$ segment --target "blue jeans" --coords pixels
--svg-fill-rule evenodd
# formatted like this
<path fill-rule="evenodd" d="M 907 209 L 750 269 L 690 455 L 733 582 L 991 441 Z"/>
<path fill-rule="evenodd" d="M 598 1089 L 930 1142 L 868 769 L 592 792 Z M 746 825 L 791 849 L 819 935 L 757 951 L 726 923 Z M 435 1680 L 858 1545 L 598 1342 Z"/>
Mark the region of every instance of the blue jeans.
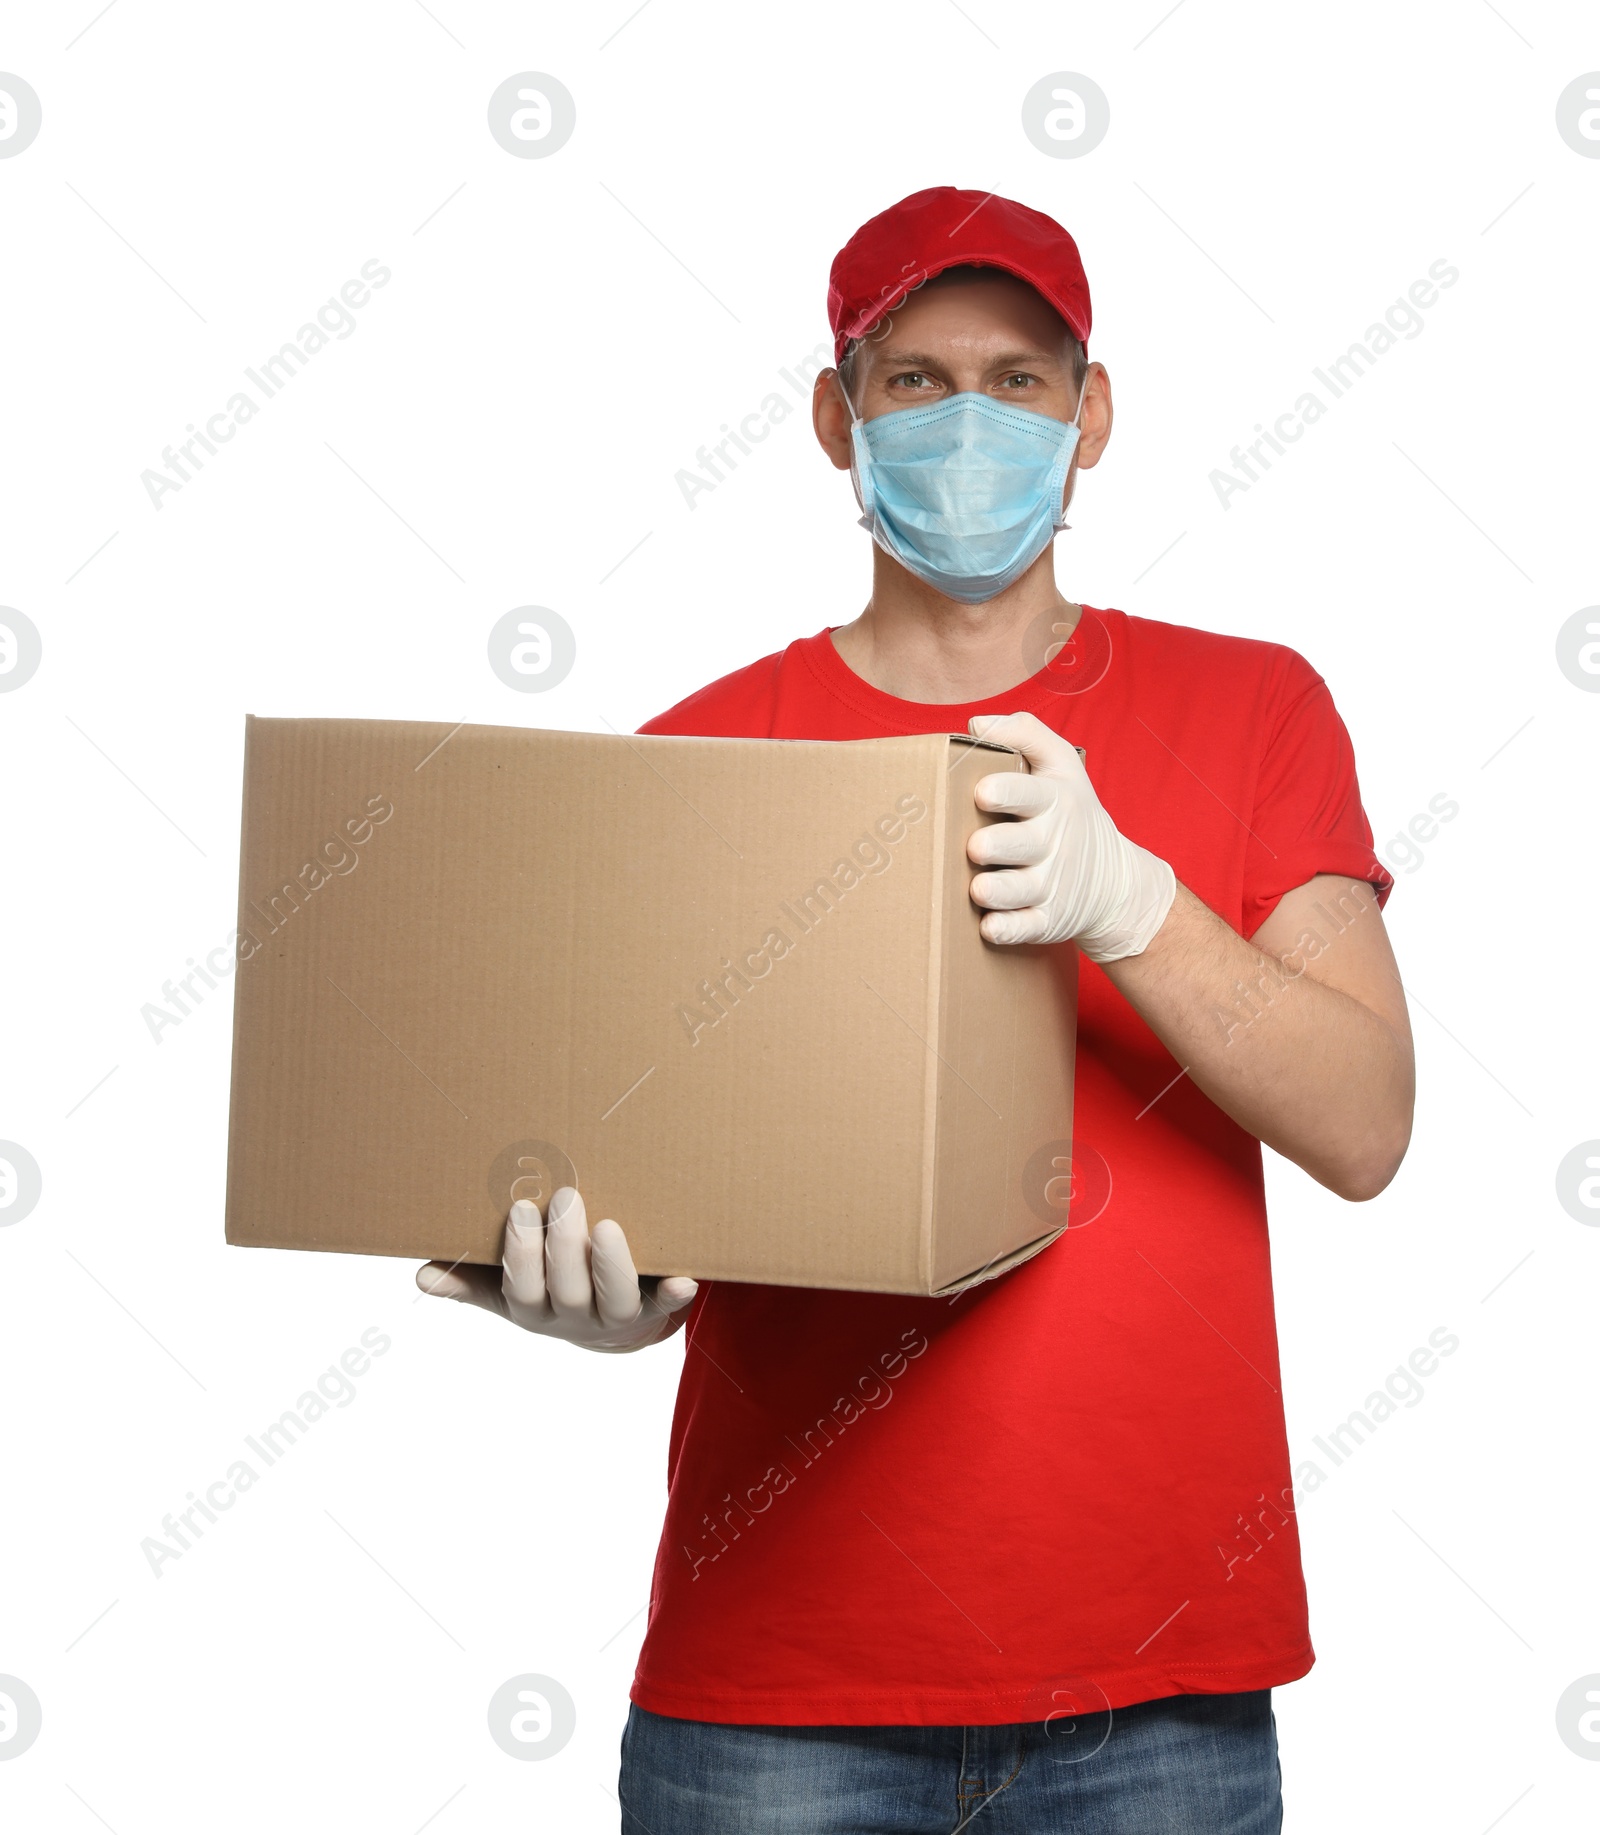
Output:
<path fill-rule="evenodd" d="M 978 1727 L 852 1726 L 745 1726 L 666 1718 L 632 1706 L 623 1738 L 620 1786 L 623 1835 L 950 1835 L 969 1828 L 979 1835 L 1280 1835 L 1280 1776 L 1270 1690 L 1178 1696 L 1070 1719 Z"/>

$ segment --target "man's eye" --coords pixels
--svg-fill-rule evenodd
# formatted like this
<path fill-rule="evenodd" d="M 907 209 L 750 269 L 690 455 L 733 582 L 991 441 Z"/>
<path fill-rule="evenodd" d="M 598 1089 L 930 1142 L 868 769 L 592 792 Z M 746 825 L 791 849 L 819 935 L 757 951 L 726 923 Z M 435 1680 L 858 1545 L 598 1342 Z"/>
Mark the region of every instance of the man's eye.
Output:
<path fill-rule="evenodd" d="M 896 379 L 901 386 L 919 388 L 929 380 L 922 372 L 910 372 Z"/>
<path fill-rule="evenodd" d="M 1006 380 L 1008 386 L 1028 387 L 1035 380 L 1028 374 L 1019 372 L 1009 376 Z"/>

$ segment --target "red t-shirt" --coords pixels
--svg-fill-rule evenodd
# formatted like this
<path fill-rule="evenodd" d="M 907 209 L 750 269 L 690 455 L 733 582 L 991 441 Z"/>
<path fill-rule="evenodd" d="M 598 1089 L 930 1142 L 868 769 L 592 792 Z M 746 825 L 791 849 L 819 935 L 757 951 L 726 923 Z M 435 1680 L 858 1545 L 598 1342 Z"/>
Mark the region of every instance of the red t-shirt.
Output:
<path fill-rule="evenodd" d="M 692 1308 L 669 1451 L 667 1512 L 632 1699 L 657 1714 L 725 1723 L 998 1725 L 1168 1696 L 1255 1689 L 1292 1681 L 1312 1665 L 1282 1405 L 1259 1144 L 1200 1093 L 1098 967 L 1082 963 L 1072 1165 L 1074 1227 L 1026 1265 L 951 1300 L 704 1282 Z M 1007 693 L 961 706 L 911 703 L 877 690 L 846 667 L 825 630 L 714 683 L 640 729 L 647 733 L 841 740 L 966 729 L 972 715 L 1031 711 L 1085 750 L 1090 780 L 1122 833 L 1170 862 L 1182 882 L 1247 937 L 1285 892 L 1324 872 L 1390 887 L 1361 805 L 1350 742 L 1322 679 L 1290 649 L 1088 609 L 1056 661 Z"/>

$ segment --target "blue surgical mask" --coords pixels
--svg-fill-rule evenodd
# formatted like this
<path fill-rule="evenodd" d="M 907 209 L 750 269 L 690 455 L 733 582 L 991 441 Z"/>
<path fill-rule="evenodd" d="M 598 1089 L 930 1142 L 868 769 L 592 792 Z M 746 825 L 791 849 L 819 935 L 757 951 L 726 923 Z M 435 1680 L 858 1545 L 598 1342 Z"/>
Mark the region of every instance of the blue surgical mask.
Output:
<path fill-rule="evenodd" d="M 844 392 L 852 417 L 852 477 L 863 513 L 861 523 L 886 552 L 946 597 L 965 603 L 981 603 L 996 597 L 1022 576 L 1064 526 L 1062 493 L 1078 439 L 1083 390 L 1071 423 L 1011 406 L 982 393 L 962 392 L 929 407 L 912 407 L 862 421 Z"/>

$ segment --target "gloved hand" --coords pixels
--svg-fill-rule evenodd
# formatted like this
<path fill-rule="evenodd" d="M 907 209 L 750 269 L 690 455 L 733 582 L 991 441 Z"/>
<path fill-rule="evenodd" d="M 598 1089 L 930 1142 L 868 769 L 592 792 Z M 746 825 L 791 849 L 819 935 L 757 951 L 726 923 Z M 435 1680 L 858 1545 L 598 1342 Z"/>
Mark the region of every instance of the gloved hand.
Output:
<path fill-rule="evenodd" d="M 1122 836 L 1102 807 L 1075 748 L 1031 713 L 973 718 L 968 727 L 973 736 L 1015 747 L 1028 761 L 1032 774 L 1013 772 L 985 776 L 975 789 L 979 809 L 1019 817 L 1018 821 L 981 826 L 970 839 L 967 852 L 974 865 L 1000 870 L 979 872 L 972 881 L 971 897 L 988 912 L 979 926 L 985 939 L 996 944 L 1045 943 L 1073 939 L 1090 960 L 1103 964 L 1141 953 L 1155 936 L 1174 901 L 1177 881 L 1170 865 Z"/>
<path fill-rule="evenodd" d="M 583 1199 L 575 1189 L 563 1186 L 551 1196 L 546 1223 L 533 1201 L 519 1198 L 510 1208 L 501 1268 L 431 1262 L 417 1271 L 417 1284 L 424 1292 L 479 1305 L 528 1330 L 598 1351 L 628 1352 L 659 1342 L 675 1332 L 699 1288 L 687 1277 L 669 1277 L 641 1286 L 621 1226 L 604 1218 L 589 1229 Z"/>

